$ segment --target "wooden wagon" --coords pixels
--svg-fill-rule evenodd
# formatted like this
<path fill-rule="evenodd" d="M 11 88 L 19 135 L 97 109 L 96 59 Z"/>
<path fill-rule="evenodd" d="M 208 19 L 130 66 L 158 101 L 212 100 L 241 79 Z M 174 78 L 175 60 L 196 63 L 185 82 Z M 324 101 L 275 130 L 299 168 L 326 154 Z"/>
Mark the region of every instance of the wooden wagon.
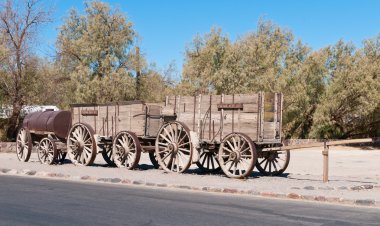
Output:
<path fill-rule="evenodd" d="M 168 112 L 173 112 L 177 116 L 176 120 L 181 123 L 165 123 L 158 132 L 156 144 L 156 155 L 159 163 L 164 170 L 169 171 L 183 172 L 188 169 L 191 163 L 196 163 L 200 169 L 207 171 L 217 171 L 221 168 L 227 176 L 237 178 L 246 177 L 250 175 L 255 165 L 262 174 L 269 175 L 277 175 L 282 173 L 286 168 L 289 162 L 290 155 L 289 151 L 261 151 L 265 148 L 281 146 L 281 130 L 283 97 L 281 93 L 259 93 L 243 95 L 217 95 L 179 96 L 167 97 L 163 109 Z"/>
<path fill-rule="evenodd" d="M 171 111 L 166 114 L 162 114 L 162 107 L 157 104 L 147 104 L 141 101 L 127 101 L 108 104 L 77 104 L 71 105 L 72 121 L 73 125 L 68 134 L 67 145 L 68 153 L 73 163 L 79 165 L 91 165 L 94 161 L 97 153 L 101 153 L 108 164 L 131 169 L 135 168 L 139 161 L 141 153 L 149 153 L 150 160 L 155 167 L 158 168 L 158 164 L 155 158 L 155 144 L 157 132 L 164 123 L 175 120 L 175 116 Z"/>
<path fill-rule="evenodd" d="M 249 176 L 256 165 L 259 171 L 266 175 L 277 175 L 282 173 L 286 168 L 289 162 L 289 151 L 276 148 L 281 146 L 282 94 L 278 93 L 265 94 L 258 93 L 246 95 L 217 95 L 175 96 L 167 97 L 164 103 L 147 104 L 141 101 L 132 101 L 107 104 L 77 104 L 71 105 L 70 117 L 60 121 L 64 128 L 70 128 L 63 131 L 46 127 L 30 127 L 28 123 L 19 133 L 18 150 L 29 150 L 30 144 L 25 140 L 33 140 L 33 137 L 44 138 L 49 138 L 52 143 L 49 147 L 58 150 L 58 154 L 53 155 L 53 159 L 60 153 L 68 153 L 72 162 L 77 165 L 91 165 L 94 161 L 97 154 L 101 153 L 108 164 L 131 169 L 135 168 L 139 161 L 141 153 L 149 153 L 150 160 L 157 169 L 160 165 L 165 171 L 182 173 L 188 169 L 192 163 L 196 163 L 200 169 L 209 172 L 214 172 L 222 169 L 227 176 L 231 177 L 240 178 Z M 48 119 L 44 117 L 38 117 L 39 124 L 44 124 Z M 67 143 L 65 148 L 56 148 L 56 144 Z M 29 135 L 32 129 L 33 136 Z"/>

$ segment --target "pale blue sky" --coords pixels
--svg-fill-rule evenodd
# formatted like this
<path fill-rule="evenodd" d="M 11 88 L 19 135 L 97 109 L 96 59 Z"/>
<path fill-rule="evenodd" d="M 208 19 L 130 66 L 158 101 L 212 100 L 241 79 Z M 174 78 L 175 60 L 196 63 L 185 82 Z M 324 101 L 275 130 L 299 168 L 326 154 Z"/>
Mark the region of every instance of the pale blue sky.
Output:
<path fill-rule="evenodd" d="M 340 39 L 350 41 L 359 46 L 363 40 L 377 35 L 380 31 L 380 1 L 360 0 L 355 1 L 345 0 L 320 0 L 316 1 L 300 0 L 287 1 L 261 0 L 191 0 L 186 1 L 174 0 L 109 0 L 108 3 L 112 6 L 120 8 L 134 24 L 134 28 L 141 37 L 141 48 L 150 63 L 155 62 L 159 68 L 165 68 L 173 59 L 181 72 L 183 63 L 185 47 L 197 33 L 202 34 L 209 31 L 214 26 L 218 26 L 233 39 L 255 30 L 258 19 L 262 17 L 271 20 L 282 27 L 289 29 L 294 33 L 297 39 L 301 39 L 315 50 L 335 43 Z M 46 26 L 42 31 L 40 37 L 41 42 L 38 47 L 39 54 L 43 56 L 51 55 L 54 51 L 54 45 L 59 26 L 63 24 L 65 18 L 68 14 L 70 8 L 77 8 L 80 12 L 84 7 L 83 1 L 77 0 L 54 0 L 55 12 L 53 16 L 54 22 Z"/>

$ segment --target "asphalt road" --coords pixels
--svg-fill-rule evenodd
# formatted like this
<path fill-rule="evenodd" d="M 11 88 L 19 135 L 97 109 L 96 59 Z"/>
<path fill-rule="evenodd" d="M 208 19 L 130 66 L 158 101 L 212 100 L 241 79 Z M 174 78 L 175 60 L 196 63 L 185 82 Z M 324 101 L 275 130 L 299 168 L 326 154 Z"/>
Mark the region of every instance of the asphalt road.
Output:
<path fill-rule="evenodd" d="M 315 203 L 236 196 L 220 195 L 195 192 L 185 192 L 179 191 L 115 185 L 104 185 L 32 178 L 0 176 L 0 225 L 136 225 L 255 225 L 380 225 L 380 210 L 373 208 L 364 208 L 327 205 Z"/>

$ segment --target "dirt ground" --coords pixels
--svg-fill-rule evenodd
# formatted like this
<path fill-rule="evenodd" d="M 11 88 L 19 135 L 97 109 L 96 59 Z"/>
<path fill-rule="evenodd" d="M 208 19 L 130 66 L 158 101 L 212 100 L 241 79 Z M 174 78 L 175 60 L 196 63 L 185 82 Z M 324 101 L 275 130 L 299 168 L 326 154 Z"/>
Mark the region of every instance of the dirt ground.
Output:
<path fill-rule="evenodd" d="M 194 163 L 186 174 L 167 173 L 158 169 L 154 169 L 147 154 L 142 154 L 139 167 L 135 170 L 128 170 L 121 168 L 108 167 L 100 154 L 97 158 L 93 167 L 74 166 L 68 159 L 63 165 L 55 165 L 51 166 L 40 164 L 35 153 L 33 153 L 29 162 L 19 162 L 15 153 L 0 153 L 0 169 L 12 169 L 15 174 L 20 174 L 31 171 L 57 174 L 64 178 L 79 179 L 84 178 L 102 181 L 112 177 L 116 181 L 134 181 L 139 184 L 185 187 L 194 188 L 198 190 L 204 190 L 219 191 L 225 189 L 231 189 L 239 191 L 249 191 L 256 194 L 276 194 L 281 197 L 291 196 L 293 195 L 309 197 L 324 197 L 333 199 L 364 200 L 375 202 L 380 202 L 380 149 L 340 146 L 330 148 L 329 155 L 329 183 L 322 183 L 322 177 L 323 161 L 321 148 L 311 148 L 291 151 L 290 163 L 285 173 L 278 177 L 264 177 L 256 169 L 247 180 L 227 178 L 222 172 L 215 174 L 202 174 Z"/>

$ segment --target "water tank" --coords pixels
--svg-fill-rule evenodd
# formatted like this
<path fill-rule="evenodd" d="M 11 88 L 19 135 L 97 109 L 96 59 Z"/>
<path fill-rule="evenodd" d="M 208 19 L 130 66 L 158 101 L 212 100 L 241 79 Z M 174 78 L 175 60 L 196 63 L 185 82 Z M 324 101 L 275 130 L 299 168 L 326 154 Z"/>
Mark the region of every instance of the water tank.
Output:
<path fill-rule="evenodd" d="M 43 112 L 36 112 L 30 113 L 24 117 L 23 126 L 27 128 L 32 132 L 34 131 L 39 132 L 47 132 L 54 133 L 57 137 L 62 138 L 66 138 L 71 127 L 71 111 L 47 111 Z"/>

